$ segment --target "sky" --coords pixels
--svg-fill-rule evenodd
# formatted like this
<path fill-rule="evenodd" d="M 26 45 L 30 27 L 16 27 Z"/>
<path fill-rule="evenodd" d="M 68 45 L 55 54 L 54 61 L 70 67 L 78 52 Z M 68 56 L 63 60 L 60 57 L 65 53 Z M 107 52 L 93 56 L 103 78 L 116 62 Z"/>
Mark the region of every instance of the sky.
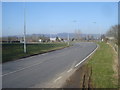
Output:
<path fill-rule="evenodd" d="M 116 2 L 3 2 L 2 5 L 2 35 L 5 36 L 19 35 L 23 35 L 24 27 L 24 8 L 25 6 L 26 16 L 26 33 L 29 34 L 53 34 L 66 32 L 67 33 L 74 33 L 76 29 L 81 31 L 81 33 L 88 34 L 103 34 L 112 26 L 117 24 L 118 22 L 118 3 Z"/>

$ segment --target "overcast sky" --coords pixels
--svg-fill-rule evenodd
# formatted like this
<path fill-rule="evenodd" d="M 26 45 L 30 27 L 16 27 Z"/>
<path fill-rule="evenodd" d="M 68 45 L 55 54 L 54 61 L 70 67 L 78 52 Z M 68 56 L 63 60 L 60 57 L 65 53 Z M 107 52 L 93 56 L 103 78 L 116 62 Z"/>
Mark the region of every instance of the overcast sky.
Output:
<path fill-rule="evenodd" d="M 33 34 L 50 33 L 54 33 L 52 34 L 65 32 L 74 33 L 75 31 L 75 29 L 80 29 L 81 32 L 85 34 L 102 34 L 106 32 L 110 27 L 117 24 L 118 22 L 118 3 L 116 2 L 35 2 L 37 3 L 31 2 L 25 2 L 27 3 L 21 2 L 15 2 L 17 3 L 11 2 L 3 2 L 2 5 L 2 24 L 3 36 L 16 35 L 23 35 L 24 27 L 24 5 L 26 9 L 26 18 L 27 34 Z"/>

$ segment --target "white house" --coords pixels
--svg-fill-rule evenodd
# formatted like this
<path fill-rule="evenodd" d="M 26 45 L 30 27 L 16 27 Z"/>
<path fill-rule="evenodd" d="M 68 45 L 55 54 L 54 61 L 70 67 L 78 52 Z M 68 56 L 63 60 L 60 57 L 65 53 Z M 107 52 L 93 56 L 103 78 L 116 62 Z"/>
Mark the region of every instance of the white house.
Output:
<path fill-rule="evenodd" d="M 39 39 L 40 44 L 42 41 L 42 39 Z"/>
<path fill-rule="evenodd" d="M 55 42 L 56 40 L 56 38 L 50 38 L 50 41 Z"/>

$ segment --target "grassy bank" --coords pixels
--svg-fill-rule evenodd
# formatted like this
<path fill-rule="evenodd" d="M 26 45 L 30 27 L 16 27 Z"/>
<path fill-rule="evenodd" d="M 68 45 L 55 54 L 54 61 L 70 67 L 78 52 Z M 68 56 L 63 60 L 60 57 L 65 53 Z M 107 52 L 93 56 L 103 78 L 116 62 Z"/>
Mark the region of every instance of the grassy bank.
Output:
<path fill-rule="evenodd" d="M 114 74 L 117 73 L 113 70 L 114 56 L 115 52 L 114 54 L 113 50 L 108 44 L 101 42 L 102 43 L 98 43 L 100 47 L 98 49 L 95 54 L 91 57 L 88 63 L 89 66 L 92 67 L 92 77 L 93 87 L 100 88 L 116 88 L 117 86 L 117 80 L 115 76 L 114 78 Z"/>
<path fill-rule="evenodd" d="M 26 55 L 23 51 L 23 44 L 2 44 L 2 62 L 6 62 L 9 61 L 14 60 L 25 57 L 36 54 L 47 52 L 53 50 L 54 50 L 62 48 L 67 47 L 67 44 L 65 43 L 50 43 L 46 44 L 27 44 L 27 51 Z"/>

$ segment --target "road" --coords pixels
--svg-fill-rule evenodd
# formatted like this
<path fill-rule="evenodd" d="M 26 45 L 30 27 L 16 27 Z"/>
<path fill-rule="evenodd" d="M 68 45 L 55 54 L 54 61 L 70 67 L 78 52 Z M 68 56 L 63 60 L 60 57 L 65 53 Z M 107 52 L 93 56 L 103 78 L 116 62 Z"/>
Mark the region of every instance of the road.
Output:
<path fill-rule="evenodd" d="M 38 87 L 43 87 L 48 84 L 45 83 L 48 83 L 53 84 L 57 82 L 57 80 L 61 79 L 62 77 L 62 73 L 70 72 L 76 65 L 86 57 L 93 51 L 95 50 L 97 46 L 95 43 L 89 42 L 80 42 L 82 43 L 77 43 L 70 47 L 63 49 L 47 53 L 26 58 L 18 60 L 5 63 L 2 66 L 2 81 L 3 79 L 2 86 L 4 88 L 21 88 Z M 49 81 L 53 81 L 53 83 L 51 82 Z"/>

